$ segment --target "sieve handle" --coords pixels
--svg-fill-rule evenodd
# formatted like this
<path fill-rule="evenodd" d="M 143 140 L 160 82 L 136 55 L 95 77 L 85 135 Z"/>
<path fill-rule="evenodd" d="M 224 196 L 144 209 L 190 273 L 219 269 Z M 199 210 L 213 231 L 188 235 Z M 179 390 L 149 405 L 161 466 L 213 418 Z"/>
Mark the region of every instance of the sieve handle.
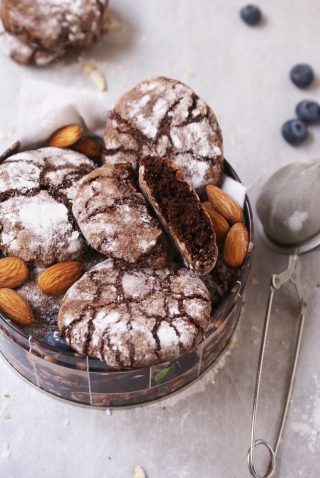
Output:
<path fill-rule="evenodd" d="M 272 275 L 265 319 L 263 329 L 257 370 L 254 399 L 253 404 L 251 434 L 251 442 L 248 454 L 248 464 L 251 475 L 255 478 L 267 478 L 271 477 L 275 469 L 276 463 L 276 454 L 278 450 L 288 411 L 298 360 L 305 318 L 305 310 L 306 304 L 303 298 L 301 284 L 301 263 L 297 254 L 289 256 L 289 261 L 288 268 L 281 273 Z M 283 285 L 291 282 L 295 287 L 301 305 L 299 321 L 299 328 L 295 348 L 295 352 L 291 372 L 290 382 L 288 388 L 284 407 L 282 412 L 282 416 L 274 447 L 272 447 L 265 439 L 256 439 L 256 426 L 261 377 L 265 352 L 266 342 L 271 314 L 274 295 Z M 260 476 L 255 467 L 255 448 L 260 445 L 264 446 L 268 451 L 270 455 L 270 460 L 266 474 Z"/>

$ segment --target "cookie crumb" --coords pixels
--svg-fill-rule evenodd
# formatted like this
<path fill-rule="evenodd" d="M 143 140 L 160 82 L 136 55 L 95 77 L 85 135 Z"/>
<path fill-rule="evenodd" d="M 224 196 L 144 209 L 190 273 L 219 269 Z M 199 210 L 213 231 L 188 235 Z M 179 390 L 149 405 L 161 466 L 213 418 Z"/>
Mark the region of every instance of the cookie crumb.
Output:
<path fill-rule="evenodd" d="M 240 141 L 239 137 L 234 134 L 230 136 L 230 141 L 232 145 L 236 145 L 242 142 Z"/>
<path fill-rule="evenodd" d="M 230 351 L 234 351 L 236 349 L 238 345 L 236 341 L 235 340 L 231 340 L 229 344 L 229 347 L 228 347 Z"/>
<path fill-rule="evenodd" d="M 10 398 L 10 393 L 6 390 L 2 392 L 2 396 L 5 398 Z"/>
<path fill-rule="evenodd" d="M 189 65 L 186 69 L 186 73 L 190 76 L 195 76 L 195 72 L 193 68 Z"/>
<path fill-rule="evenodd" d="M 109 32 L 112 32 L 120 30 L 123 26 L 123 24 L 119 21 L 115 19 L 111 19 L 107 22 L 106 27 Z"/>
<path fill-rule="evenodd" d="M 83 70 L 86 75 L 88 75 L 98 88 L 101 91 L 106 91 L 107 87 L 105 79 L 102 74 L 93 63 L 85 63 L 83 66 Z"/>
<path fill-rule="evenodd" d="M 68 418 L 63 421 L 65 422 L 63 422 L 65 427 L 68 427 L 70 423 L 70 419 Z"/>
<path fill-rule="evenodd" d="M 110 409 L 106 409 L 106 414 L 107 416 L 111 416 L 112 412 Z"/>
<path fill-rule="evenodd" d="M 0 456 L 3 459 L 9 459 L 11 455 L 9 448 L 9 447 L 8 443 L 5 443 L 3 447 L 3 450 Z"/>
<path fill-rule="evenodd" d="M 139 465 L 138 465 L 134 467 L 133 473 L 133 477 L 136 478 L 147 478 L 147 476 L 143 468 Z"/>
<path fill-rule="evenodd" d="M 7 421 L 11 419 L 13 417 L 8 413 L 3 416 L 4 420 L 8 420 Z"/>

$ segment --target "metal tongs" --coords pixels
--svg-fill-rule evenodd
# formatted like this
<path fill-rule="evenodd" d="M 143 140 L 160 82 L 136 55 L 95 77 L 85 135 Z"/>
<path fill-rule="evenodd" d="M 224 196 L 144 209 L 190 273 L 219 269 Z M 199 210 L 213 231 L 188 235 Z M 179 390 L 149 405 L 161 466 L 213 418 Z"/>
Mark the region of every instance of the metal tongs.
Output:
<path fill-rule="evenodd" d="M 248 464 L 251 475 L 255 478 L 268 478 L 272 476 L 274 472 L 276 464 L 276 455 L 280 444 L 283 431 L 289 407 L 296 371 L 305 319 L 305 313 L 306 303 L 303 297 L 301 283 L 301 262 L 297 253 L 289 256 L 289 261 L 288 268 L 279 274 L 272 275 L 267 307 L 262 336 L 256 379 L 252 416 L 251 437 L 251 444 L 248 453 Z M 291 375 L 286 397 L 285 404 L 282 412 L 282 416 L 275 443 L 273 447 L 264 439 L 256 439 L 256 426 L 258 406 L 261 378 L 267 337 L 273 302 L 275 292 L 285 285 L 290 283 L 293 284 L 296 290 L 300 305 L 299 322 L 299 328 L 295 348 L 295 352 L 291 371 Z M 266 473 L 263 475 L 259 474 L 255 465 L 255 448 L 260 445 L 264 446 L 268 451 L 270 455 L 270 461 Z"/>

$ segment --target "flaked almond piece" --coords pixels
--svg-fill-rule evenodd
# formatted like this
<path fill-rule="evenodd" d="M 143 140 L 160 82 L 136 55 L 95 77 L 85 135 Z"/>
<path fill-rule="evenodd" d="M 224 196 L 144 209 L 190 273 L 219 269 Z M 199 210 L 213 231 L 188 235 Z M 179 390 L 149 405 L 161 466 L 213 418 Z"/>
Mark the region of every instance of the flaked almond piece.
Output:
<path fill-rule="evenodd" d="M 27 301 L 22 297 L 15 291 L 11 289 L 7 288 L 0 288 L 0 309 L 5 315 L 16 323 L 20 325 L 29 325 L 33 323 L 35 319 L 31 308 Z"/>
<path fill-rule="evenodd" d="M 83 130 L 81 126 L 77 124 L 70 124 L 58 130 L 53 134 L 49 140 L 48 144 L 52 147 L 65 148 L 69 147 L 76 143 L 83 135 Z"/>
<path fill-rule="evenodd" d="M 213 208 L 225 218 L 228 222 L 232 223 L 243 222 L 243 211 L 239 205 L 231 196 L 221 189 L 213 185 L 208 185 L 206 189 L 209 201 Z"/>
<path fill-rule="evenodd" d="M 230 266 L 234 268 L 240 267 L 243 263 L 247 254 L 248 248 L 248 232 L 246 226 L 242 223 L 235 223 L 230 229 L 227 235 L 224 245 L 224 261 Z"/>
<path fill-rule="evenodd" d="M 0 259 L 0 288 L 9 288 L 13 289 L 20 286 L 26 282 L 29 276 L 29 271 L 27 266 L 23 260 L 17 257 L 7 257 Z"/>
<path fill-rule="evenodd" d="M 90 63 L 86 63 L 85 65 L 84 63 L 83 69 L 84 73 L 88 75 L 98 88 L 101 91 L 105 91 L 107 88 L 106 82 L 104 77 L 94 64 Z"/>
<path fill-rule="evenodd" d="M 217 242 L 223 242 L 225 239 L 230 228 L 230 226 L 226 219 L 221 215 L 221 214 L 214 210 L 209 201 L 205 201 L 202 205 L 210 217 L 214 228 L 215 230 Z"/>
<path fill-rule="evenodd" d="M 102 149 L 98 142 L 95 139 L 87 137 L 81 137 L 71 148 L 83 154 L 89 158 L 92 159 L 100 159 L 102 154 Z"/>
<path fill-rule="evenodd" d="M 38 284 L 42 292 L 46 294 L 56 296 L 65 293 L 73 283 L 77 281 L 81 276 L 83 272 L 83 266 L 80 262 L 74 261 L 68 262 L 63 262 L 55 264 L 46 269 L 39 275 L 38 280 Z"/>

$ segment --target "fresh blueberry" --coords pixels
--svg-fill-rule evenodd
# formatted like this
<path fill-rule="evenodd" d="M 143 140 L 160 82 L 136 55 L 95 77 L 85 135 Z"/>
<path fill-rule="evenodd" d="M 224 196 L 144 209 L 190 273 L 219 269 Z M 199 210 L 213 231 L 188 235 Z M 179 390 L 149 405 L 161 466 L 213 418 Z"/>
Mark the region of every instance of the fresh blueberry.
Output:
<path fill-rule="evenodd" d="M 312 68 L 307 64 L 297 64 L 291 69 L 290 73 L 290 77 L 292 81 L 297 87 L 302 88 L 302 89 L 307 87 L 313 82 L 314 78 L 314 72 Z"/>
<path fill-rule="evenodd" d="M 287 142 L 292 145 L 298 145 L 304 142 L 308 135 L 308 131 L 307 127 L 304 122 L 298 119 L 293 119 L 284 123 L 282 127 L 282 135 Z"/>
<path fill-rule="evenodd" d="M 65 338 L 60 335 L 59 332 L 55 331 L 55 332 L 47 334 L 43 339 L 43 343 L 52 347 L 58 348 L 58 349 L 70 352 L 70 348 Z"/>
<path fill-rule="evenodd" d="M 300 102 L 299 102 L 295 110 L 298 118 L 302 121 L 308 124 L 312 124 L 317 123 L 320 119 L 320 106 L 317 102 L 310 100 L 304 100 Z"/>
<path fill-rule="evenodd" d="M 250 4 L 241 9 L 240 11 L 240 15 L 242 19 L 247 25 L 254 26 L 258 24 L 261 20 L 262 16 L 261 11 L 257 6 Z"/>

